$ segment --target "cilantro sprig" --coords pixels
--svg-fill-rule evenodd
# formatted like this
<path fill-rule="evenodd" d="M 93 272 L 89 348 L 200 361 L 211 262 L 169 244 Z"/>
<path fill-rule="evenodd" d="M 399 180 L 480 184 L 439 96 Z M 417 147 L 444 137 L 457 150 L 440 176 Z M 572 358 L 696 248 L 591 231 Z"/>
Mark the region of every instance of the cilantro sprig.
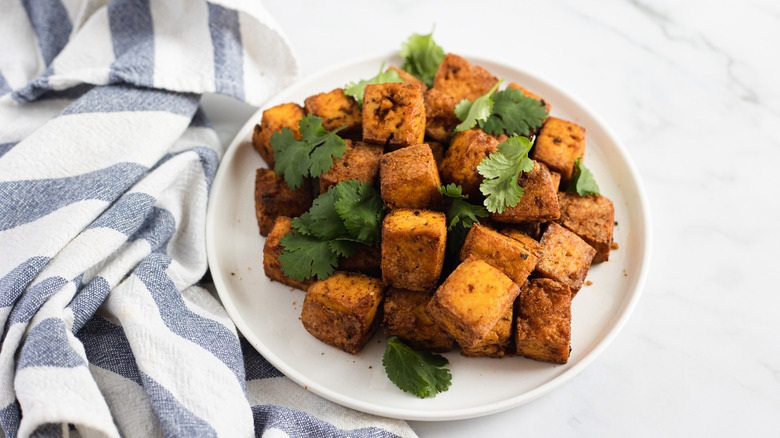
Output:
<path fill-rule="evenodd" d="M 283 177 L 287 185 L 292 189 L 300 187 L 305 177 L 317 177 L 330 169 L 333 164 L 333 158 L 340 158 L 345 150 L 345 142 L 336 134 L 341 128 L 328 132 L 322 126 L 322 118 L 308 114 L 299 121 L 301 140 L 296 139 L 290 128 L 285 127 L 271 136 L 270 140 L 274 153 L 274 171 L 278 176 Z"/>
<path fill-rule="evenodd" d="M 455 106 L 455 114 L 462 122 L 456 126 L 454 132 L 470 129 L 477 125 L 487 133 L 493 135 L 505 134 L 509 136 L 517 135 L 522 136 L 527 136 L 534 130 L 540 127 L 548 115 L 545 107 L 540 100 L 526 96 L 519 90 L 512 88 L 496 91 L 502 79 L 487 93 L 475 99 L 473 103 L 467 99 L 462 100 Z"/>
<path fill-rule="evenodd" d="M 456 225 L 461 224 L 464 228 L 469 228 L 475 223 L 479 223 L 479 218 L 485 218 L 490 215 L 483 205 L 478 205 L 472 204 L 466 201 L 469 196 L 462 194 L 462 186 L 450 183 L 446 186 L 441 186 L 438 188 L 440 193 L 447 197 L 451 198 L 452 202 L 446 214 L 446 218 L 448 226 L 446 230 L 451 231 Z"/>
<path fill-rule="evenodd" d="M 391 336 L 388 340 L 382 362 L 388 378 L 402 390 L 420 398 L 433 397 L 437 394 L 448 390 L 451 384 L 452 374 L 446 367 L 448 360 L 443 356 L 425 351 L 416 351 L 405 344 L 396 336 Z"/>
<path fill-rule="evenodd" d="M 470 129 L 476 125 L 485 121 L 489 118 L 493 111 L 494 102 L 492 97 L 503 80 L 495 84 L 489 92 L 475 99 L 473 102 L 467 99 L 463 99 L 455 106 L 454 110 L 456 115 L 462 122 L 455 127 L 454 133 Z"/>
<path fill-rule="evenodd" d="M 505 142 L 498 145 L 497 150 L 481 161 L 477 167 L 478 173 L 485 178 L 480 186 L 481 193 L 486 196 L 484 204 L 488 211 L 495 213 L 502 213 L 506 208 L 516 206 L 523 195 L 523 190 L 517 182 L 521 172 L 528 172 L 534 169 L 534 162 L 527 156 L 533 144 L 527 137 L 511 136 Z"/>
<path fill-rule="evenodd" d="M 371 78 L 361 80 L 357 82 L 351 82 L 344 87 L 344 94 L 355 98 L 359 106 L 362 106 L 364 91 L 367 85 L 387 83 L 394 83 L 403 82 L 403 80 L 397 71 L 391 69 L 383 72 L 385 64 L 383 62 L 377 75 Z"/>
<path fill-rule="evenodd" d="M 402 45 L 400 56 L 405 60 L 402 69 L 424 82 L 428 87 L 432 87 L 435 74 L 446 55 L 443 49 L 434 42 L 432 32 L 426 35 L 412 34 Z"/>
<path fill-rule="evenodd" d="M 568 192 L 575 192 L 580 196 L 585 196 L 593 194 L 600 195 L 600 190 L 591 171 L 583 164 L 582 160 L 579 156 L 575 161 L 574 169 L 574 173 L 569 185 L 566 190 Z"/>
<path fill-rule="evenodd" d="M 370 183 L 361 183 L 356 180 L 346 180 L 341 182 L 316 198 L 308 211 L 292 221 L 293 231 L 279 239 L 283 249 L 279 258 L 284 275 L 299 281 L 316 276 L 320 280 L 327 278 L 334 272 L 338 264 L 338 256 L 347 257 L 355 254 L 361 245 L 375 246 L 380 239 L 381 225 L 384 214 L 384 206 L 379 194 Z"/>

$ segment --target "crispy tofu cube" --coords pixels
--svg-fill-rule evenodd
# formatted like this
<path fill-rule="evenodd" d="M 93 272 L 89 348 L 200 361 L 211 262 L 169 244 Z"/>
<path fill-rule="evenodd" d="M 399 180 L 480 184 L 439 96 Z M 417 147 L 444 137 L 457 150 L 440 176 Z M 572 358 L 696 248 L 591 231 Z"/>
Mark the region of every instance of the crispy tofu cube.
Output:
<path fill-rule="evenodd" d="M 453 130 L 460 122 L 454 111 L 455 106 L 458 102 L 455 98 L 435 88 L 431 88 L 424 94 L 424 101 L 426 113 L 426 124 L 425 131 L 428 136 L 442 143 L 449 143 L 451 139 L 451 135 Z"/>
<path fill-rule="evenodd" d="M 530 222 L 515 225 L 505 226 L 501 228 L 500 233 L 518 241 L 527 251 L 535 255 L 537 259 L 541 258 L 542 252 L 541 244 L 534 238 L 530 234 L 539 235 L 539 226 L 538 222 Z M 535 225 L 535 230 L 528 230 L 526 225 Z"/>
<path fill-rule="evenodd" d="M 597 251 L 574 233 L 556 223 L 550 223 L 541 238 L 542 255 L 536 269 L 543 277 L 555 280 L 569 287 L 574 297 L 582 286 L 589 270 L 593 258 Z"/>
<path fill-rule="evenodd" d="M 353 97 L 345 95 L 343 88 L 338 88 L 326 93 L 320 93 L 306 98 L 304 102 L 304 108 L 307 113 L 322 118 L 322 127 L 329 132 L 341 127 L 345 127 L 337 134 L 342 137 L 347 136 L 352 132 L 360 131 L 361 127 L 362 119 L 361 111 L 356 101 Z"/>
<path fill-rule="evenodd" d="M 390 66 L 385 72 L 393 70 L 398 73 L 404 83 L 415 85 L 421 88 L 421 92 L 425 93 L 428 89 L 427 85 L 422 81 L 406 71 L 394 66 Z"/>
<path fill-rule="evenodd" d="M 561 176 L 561 184 L 567 186 L 573 175 L 575 160 L 584 156 L 586 143 L 586 129 L 571 122 L 549 116 L 537 137 L 531 154 L 533 159 L 542 162 L 553 171 L 558 172 Z"/>
<path fill-rule="evenodd" d="M 356 273 L 337 271 L 325 280 L 317 281 L 310 286 L 302 307 L 301 319 L 306 330 L 320 341 L 349 353 L 356 354 L 362 349 L 375 332 L 381 319 L 381 310 L 380 305 L 384 295 L 385 287 L 380 279 Z"/>
<path fill-rule="evenodd" d="M 445 56 L 434 76 L 433 88 L 438 90 L 455 98 L 456 103 L 463 99 L 468 99 L 472 101 L 485 94 L 498 82 L 498 78 L 494 76 L 487 70 L 479 66 L 473 65 L 461 57 L 450 53 Z"/>
<path fill-rule="evenodd" d="M 446 239 L 446 218 L 444 213 L 415 209 L 395 209 L 386 215 L 382 223 L 381 264 L 383 279 L 386 284 L 399 288 L 421 291 L 433 290 L 437 284 L 443 267 Z"/>
<path fill-rule="evenodd" d="M 453 271 L 436 291 L 426 307 L 426 314 L 446 332 L 455 338 L 461 347 L 470 348 L 482 342 L 510 308 L 519 293 L 519 287 L 508 277 L 499 270 L 482 260 L 470 256 Z"/>
<path fill-rule="evenodd" d="M 267 236 L 278 216 L 298 217 L 311 207 L 313 199 L 310 179 L 304 179 L 303 184 L 295 190 L 290 189 L 282 178 L 278 178 L 272 169 L 260 168 L 256 170 L 255 187 L 255 205 L 258 224 L 261 236 Z"/>
<path fill-rule="evenodd" d="M 351 179 L 355 179 L 361 182 L 367 182 L 373 185 L 377 185 L 379 174 L 379 161 L 383 152 L 382 146 L 369 144 L 360 141 L 354 142 L 345 138 L 345 151 L 341 157 L 333 160 L 333 165 L 328 172 L 321 174 L 319 179 L 320 185 L 320 193 L 324 193 L 330 188 L 342 181 Z"/>
<path fill-rule="evenodd" d="M 614 214 L 614 206 L 611 200 L 603 196 L 598 195 L 580 196 L 575 193 L 569 193 L 559 192 L 558 195 L 561 212 L 559 223 L 576 234 L 596 250 L 592 263 L 598 263 L 608 260 L 613 238 Z"/>
<path fill-rule="evenodd" d="M 384 320 L 383 325 L 386 336 L 397 336 L 413 348 L 419 350 L 427 350 L 437 352 L 446 352 L 452 349 L 455 340 L 435 324 L 425 313 L 425 308 L 431 297 L 428 293 L 395 288 L 388 288 L 384 303 Z"/>
<path fill-rule="evenodd" d="M 513 314 L 512 305 L 502 317 L 501 317 L 494 327 L 485 338 L 484 340 L 469 348 L 461 347 L 461 354 L 465 356 L 474 357 L 487 357 L 500 358 L 504 357 L 510 347 L 512 338 Z"/>
<path fill-rule="evenodd" d="M 356 272 L 371 276 L 381 277 L 381 252 L 379 248 L 365 245 L 360 245 L 356 253 L 349 257 L 339 257 L 338 262 L 338 269 L 344 271 Z"/>
<path fill-rule="evenodd" d="M 484 178 L 477 172 L 477 167 L 483 159 L 493 152 L 497 151 L 498 140 L 480 130 L 466 130 L 458 133 L 454 136 L 439 167 L 441 179 L 446 184 L 452 183 L 461 185 L 464 194 L 468 195 L 472 202 L 484 199 L 479 187 Z"/>
<path fill-rule="evenodd" d="M 473 224 L 469 231 L 461 248 L 460 260 L 464 260 L 470 255 L 480 259 L 499 269 L 513 280 L 518 285 L 524 284 L 529 275 L 535 268 L 539 259 L 535 253 L 530 251 L 519 241 L 480 224 Z"/>
<path fill-rule="evenodd" d="M 443 196 L 438 189 L 441 185 L 436 163 L 431 150 L 427 143 L 404 148 L 384 154 L 380 160 L 380 184 L 381 196 L 387 208 L 418 208 L 436 210 L 443 208 Z"/>
<path fill-rule="evenodd" d="M 560 211 L 557 196 L 548 168 L 535 161 L 533 170 L 529 172 L 521 172 L 518 182 L 524 193 L 519 202 L 516 206 L 507 208 L 501 213 L 491 213 L 490 217 L 495 221 L 513 223 L 536 221 L 550 221 L 560 218 Z"/>
<path fill-rule="evenodd" d="M 287 103 L 272 107 L 264 111 L 261 120 L 260 124 L 255 126 L 252 138 L 252 142 L 254 147 L 258 152 L 270 168 L 274 168 L 274 152 L 271 145 L 270 139 L 275 132 L 280 132 L 282 128 L 286 127 L 291 129 L 295 138 L 300 139 L 301 137 L 299 125 L 300 120 L 304 117 L 304 111 L 302 107 L 295 103 Z"/>
<path fill-rule="evenodd" d="M 568 287 L 556 281 L 544 278 L 535 278 L 526 283 L 519 294 L 516 305 L 516 317 L 515 346 L 517 354 L 534 360 L 562 364 L 567 363 L 570 351 L 571 331 L 571 294 Z"/>
<path fill-rule="evenodd" d="M 404 147 L 423 143 L 426 123 L 424 100 L 422 90 L 414 85 L 402 83 L 369 84 L 365 87 L 362 112 L 363 140 L 367 142 L 383 145 L 395 145 Z"/>
<path fill-rule="evenodd" d="M 289 217 L 281 216 L 277 218 L 271 231 L 268 235 L 264 244 L 263 251 L 263 266 L 265 275 L 271 279 L 291 287 L 306 291 L 313 282 L 312 278 L 302 281 L 297 281 L 285 275 L 282 269 L 279 257 L 283 253 L 283 248 L 279 240 L 285 235 L 292 232 L 291 220 Z"/>

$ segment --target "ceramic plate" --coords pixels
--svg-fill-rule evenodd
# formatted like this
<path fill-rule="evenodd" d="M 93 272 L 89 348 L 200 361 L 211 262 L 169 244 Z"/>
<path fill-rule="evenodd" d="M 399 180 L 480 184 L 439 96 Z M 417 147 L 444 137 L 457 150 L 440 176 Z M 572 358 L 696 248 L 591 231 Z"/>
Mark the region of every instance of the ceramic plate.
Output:
<path fill-rule="evenodd" d="M 254 178 L 256 169 L 266 165 L 249 143 L 254 125 L 260 121 L 262 108 L 245 124 L 226 152 L 213 184 L 207 220 L 207 251 L 212 276 L 222 302 L 239 330 L 262 355 L 285 375 L 310 391 L 342 405 L 367 413 L 412 420 L 447 420 L 468 418 L 494 413 L 523 404 L 566 382 L 594 360 L 621 329 L 638 300 L 649 264 L 650 230 L 647 202 L 637 173 L 624 148 L 608 127 L 583 105 L 557 87 L 526 72 L 499 62 L 467 56 L 471 62 L 484 67 L 507 83 L 516 82 L 543 97 L 552 104 L 551 115 L 576 123 L 587 128 L 587 147 L 585 161 L 594 174 L 603 194 L 614 201 L 616 213 L 615 241 L 620 247 L 611 253 L 609 262 L 593 266 L 587 279 L 592 283 L 582 288 L 572 303 L 572 350 L 568 365 L 554 365 L 517 357 L 499 359 L 462 357 L 458 352 L 447 353 L 453 377 L 451 388 L 433 398 L 419 399 L 401 391 L 387 379 L 381 360 L 385 345 L 381 330 L 358 355 L 351 355 L 325 345 L 306 332 L 299 318 L 305 293 L 268 280 L 263 274 L 262 261 L 263 238 L 259 235 L 254 206 Z M 341 87 L 349 82 L 374 76 L 383 62 L 400 67 L 401 61 L 395 54 L 376 56 L 349 63 L 298 82 L 273 98 L 266 107 L 288 102 L 302 103 L 307 96 Z"/>

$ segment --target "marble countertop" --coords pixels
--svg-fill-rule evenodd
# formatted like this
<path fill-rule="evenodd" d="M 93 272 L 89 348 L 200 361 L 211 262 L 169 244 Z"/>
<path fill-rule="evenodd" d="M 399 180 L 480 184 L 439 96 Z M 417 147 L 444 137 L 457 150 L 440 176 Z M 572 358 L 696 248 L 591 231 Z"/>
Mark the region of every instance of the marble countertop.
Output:
<path fill-rule="evenodd" d="M 620 1 L 482 2 L 397 0 L 381 2 L 296 0 L 264 4 L 285 32 L 299 57 L 302 78 L 355 57 L 397 50 L 410 34 L 434 32 L 435 40 L 449 51 L 495 59 L 540 75 L 586 104 L 621 138 L 640 174 L 648 196 L 653 226 L 652 260 L 642 297 L 627 324 L 608 348 L 579 375 L 539 399 L 507 411 L 475 419 L 441 422 L 409 422 L 421 437 L 520 436 L 775 436 L 780 430 L 780 320 L 780 288 L 777 284 L 780 202 L 771 195 L 780 161 L 780 3 L 770 1 Z M 254 109 L 237 103 L 228 111 L 213 116 L 223 138 L 229 139 Z"/>

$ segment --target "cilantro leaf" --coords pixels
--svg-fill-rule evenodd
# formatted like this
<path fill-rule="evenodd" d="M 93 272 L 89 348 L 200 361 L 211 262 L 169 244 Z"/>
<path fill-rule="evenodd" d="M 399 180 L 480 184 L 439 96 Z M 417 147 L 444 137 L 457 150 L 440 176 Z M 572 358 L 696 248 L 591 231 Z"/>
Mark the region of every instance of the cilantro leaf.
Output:
<path fill-rule="evenodd" d="M 493 86 L 489 92 L 479 97 L 472 102 L 467 99 L 461 100 L 455 107 L 455 114 L 462 122 L 455 127 L 454 133 L 470 129 L 475 126 L 478 122 L 487 120 L 493 110 L 493 101 L 492 97 L 496 90 L 503 80 L 501 80 Z"/>
<path fill-rule="evenodd" d="M 450 371 L 443 367 L 448 364 L 448 360 L 443 356 L 425 351 L 416 351 L 406 345 L 395 335 L 387 339 L 387 344 L 382 362 L 389 379 L 403 391 L 413 394 L 419 398 L 434 397 L 437 393 L 446 391 L 450 386 L 452 377 Z"/>
<path fill-rule="evenodd" d="M 299 217 L 292 220 L 293 231 L 280 238 L 282 253 L 279 258 L 284 274 L 299 281 L 303 281 L 314 276 L 321 280 L 330 276 L 338 265 L 338 256 L 347 257 L 354 255 L 362 244 L 375 245 L 379 240 L 382 220 L 384 215 L 384 206 L 375 188 L 369 183 L 361 183 L 356 180 L 342 181 L 316 198 L 309 209 Z"/>
<path fill-rule="evenodd" d="M 305 177 L 317 177 L 331 168 L 333 164 L 333 158 L 340 158 L 345 151 L 344 140 L 337 135 L 338 130 L 328 132 L 322 126 L 322 118 L 308 114 L 299 121 L 301 140 L 297 140 L 293 135 L 291 129 L 285 127 L 271 136 L 270 140 L 274 153 L 274 172 L 279 176 L 284 178 L 287 185 L 292 189 L 300 187 Z"/>
<path fill-rule="evenodd" d="M 424 82 L 428 87 L 432 87 L 435 74 L 439 66 L 445 57 L 445 51 L 433 41 L 432 32 L 426 35 L 412 34 L 402 45 L 400 56 L 405 60 L 402 69 Z"/>
<path fill-rule="evenodd" d="M 498 151 L 490 154 L 487 158 L 483 159 L 477 167 L 478 173 L 485 178 L 480 186 L 480 190 L 486 197 L 484 204 L 488 211 L 495 213 L 503 212 L 507 208 L 516 206 L 523 195 L 523 190 L 518 183 L 520 172 L 529 172 L 534 168 L 534 162 L 527 157 L 532 145 L 530 140 L 524 137 L 513 136 L 508 138 L 505 142 L 498 145 Z"/>
<path fill-rule="evenodd" d="M 479 223 L 479 218 L 484 218 L 490 215 L 483 205 L 475 205 L 467 202 L 468 195 L 462 195 L 462 186 L 451 184 L 439 187 L 439 192 L 452 199 L 452 203 L 446 214 L 446 218 L 448 225 L 447 231 L 451 231 L 460 222 L 464 228 L 469 228 L 475 223 Z"/>
<path fill-rule="evenodd" d="M 347 180 L 339 183 L 336 187 L 338 194 L 338 200 L 334 202 L 334 206 L 350 235 L 358 241 L 372 246 L 379 241 L 384 210 L 384 205 L 382 199 L 370 183 L 361 183 L 356 180 Z"/>
<path fill-rule="evenodd" d="M 396 70 L 390 70 L 383 72 L 385 63 L 382 63 L 379 73 L 375 76 L 371 78 L 349 83 L 344 88 L 344 94 L 355 98 L 359 106 L 362 106 L 363 97 L 365 88 L 367 85 L 387 83 L 394 83 L 403 82 L 403 80 Z"/>
<path fill-rule="evenodd" d="M 548 114 L 545 107 L 541 101 L 524 95 L 520 90 L 511 88 L 494 93 L 492 112 L 485 120 L 480 120 L 479 125 L 487 134 L 498 135 L 504 133 L 510 136 L 514 135 L 527 136 L 535 129 L 541 127 Z"/>
<path fill-rule="evenodd" d="M 327 241 L 320 240 L 312 236 L 305 235 L 296 231 L 287 234 L 280 239 L 280 244 L 285 248 L 279 258 L 283 274 L 300 282 L 314 276 L 321 280 L 331 276 L 337 265 L 337 254 L 332 251 Z"/>
<path fill-rule="evenodd" d="M 580 157 L 575 159 L 574 171 L 574 175 L 569 185 L 566 190 L 568 192 L 575 192 L 580 196 L 585 196 L 593 194 L 600 195 L 600 190 L 591 171 L 585 167 Z"/>

